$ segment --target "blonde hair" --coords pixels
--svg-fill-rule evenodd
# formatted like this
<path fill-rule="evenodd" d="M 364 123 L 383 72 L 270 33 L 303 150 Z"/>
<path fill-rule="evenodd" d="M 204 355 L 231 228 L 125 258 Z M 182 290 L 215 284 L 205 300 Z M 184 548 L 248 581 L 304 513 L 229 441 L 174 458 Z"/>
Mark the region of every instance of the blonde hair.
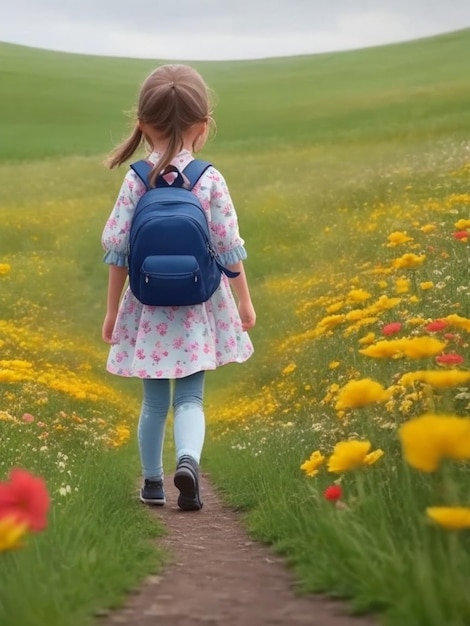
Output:
<path fill-rule="evenodd" d="M 168 143 L 166 149 L 149 174 L 149 183 L 153 186 L 159 174 L 166 169 L 178 152 L 183 148 L 183 134 L 195 124 L 205 122 L 213 125 L 211 100 L 209 90 L 200 74 L 194 68 L 184 65 L 169 64 L 158 67 L 146 78 L 139 93 L 135 125 L 131 134 L 111 152 L 106 162 L 110 168 L 120 165 L 129 159 L 147 139 L 140 128 L 141 123 L 153 127 Z"/>

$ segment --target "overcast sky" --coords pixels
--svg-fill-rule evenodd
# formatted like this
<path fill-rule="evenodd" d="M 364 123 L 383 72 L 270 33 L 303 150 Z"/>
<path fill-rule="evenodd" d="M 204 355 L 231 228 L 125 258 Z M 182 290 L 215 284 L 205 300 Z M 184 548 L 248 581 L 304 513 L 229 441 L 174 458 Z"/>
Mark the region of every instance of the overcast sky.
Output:
<path fill-rule="evenodd" d="M 406 40 L 470 27 L 470 0 L 152 0 L 0 0 L 0 40 L 57 50 L 105 55 L 183 60 L 258 58 L 348 49 Z"/>

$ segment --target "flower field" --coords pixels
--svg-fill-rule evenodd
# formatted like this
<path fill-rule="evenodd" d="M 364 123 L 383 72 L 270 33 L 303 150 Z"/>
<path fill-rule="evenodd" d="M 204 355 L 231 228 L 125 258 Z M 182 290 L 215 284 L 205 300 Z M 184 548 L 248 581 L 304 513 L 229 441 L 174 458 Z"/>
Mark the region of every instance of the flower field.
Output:
<path fill-rule="evenodd" d="M 470 176 L 468 85 L 469 32 L 465 31 L 436 39 L 344 54 L 245 63 L 199 64 L 220 98 L 216 111 L 219 133 L 205 153 L 224 173 L 234 198 L 249 255 L 246 265 L 259 322 L 251 334 L 257 352 L 244 366 L 227 366 L 207 376 L 207 441 L 202 462 L 223 496 L 241 512 L 252 535 L 283 554 L 299 580 L 299 591 L 320 592 L 345 599 L 353 612 L 373 612 L 385 626 L 466 626 L 470 621 L 470 604 L 467 591 L 470 574 L 470 304 L 469 300 Z M 137 75 L 147 73 L 148 61 L 96 59 L 25 50 L 0 44 L 0 77 L 20 103 L 25 75 L 61 87 L 60 114 L 52 90 L 40 90 L 27 116 L 19 106 L 4 103 L 0 123 L 5 139 L 0 148 L 0 622 L 4 626 L 84 626 L 113 606 L 162 560 L 149 540 L 161 531 L 136 502 L 139 465 L 134 436 L 140 390 L 138 381 L 121 380 L 104 372 L 107 349 L 99 336 L 105 305 L 106 271 L 98 241 L 124 172 L 108 172 L 100 165 L 111 138 L 123 133 L 120 111 L 131 107 Z M 107 84 L 97 97 L 96 80 Z M 26 132 L 28 143 L 16 140 Z"/>
<path fill-rule="evenodd" d="M 470 398 L 469 381 L 470 309 L 468 280 L 470 227 L 470 166 L 464 155 L 448 169 L 437 163 L 432 176 L 421 186 L 398 181 L 389 202 L 371 199 L 359 206 L 338 207 L 342 231 L 350 240 L 334 259 L 325 259 L 321 274 L 301 272 L 266 282 L 266 297 L 290 319 L 269 349 L 270 369 L 263 353 L 258 371 L 270 373 L 258 389 L 252 380 L 241 385 L 240 399 L 214 408 L 221 420 L 213 463 L 225 476 L 219 483 L 233 501 L 250 511 L 248 517 L 256 536 L 273 542 L 301 574 L 306 590 L 335 591 L 341 596 L 351 598 L 356 611 L 383 611 L 386 624 L 465 624 L 470 618 L 466 589 L 470 568 L 468 550 L 470 543 Z M 238 475 L 222 470 L 223 447 L 229 444 L 238 458 Z M 324 228 L 321 236 L 338 249 L 338 222 Z M 294 302 L 291 314 L 286 309 Z"/>
<path fill-rule="evenodd" d="M 104 372 L 106 349 L 100 344 L 96 304 L 85 295 L 94 287 L 84 277 L 93 275 L 90 259 L 96 258 L 96 272 L 101 271 L 99 247 L 90 235 L 90 253 L 83 238 L 72 236 L 84 216 L 77 216 L 77 188 L 62 191 L 54 199 L 44 188 L 44 175 L 52 185 L 71 165 L 23 165 L 23 172 L 40 171 L 39 180 L 30 185 L 20 204 L 20 214 L 13 207 L 16 199 L 7 193 L 2 196 L 0 287 L 0 623 L 5 626 L 43 624 L 62 626 L 91 623 L 93 614 L 112 605 L 159 561 L 150 539 L 160 530 L 136 505 L 137 479 L 136 452 L 130 438 L 134 428 L 136 400 L 131 389 L 120 390 Z M 5 191 L 13 166 L 6 164 L 0 166 L 1 186 Z M 78 170 L 75 161 L 71 169 Z"/>

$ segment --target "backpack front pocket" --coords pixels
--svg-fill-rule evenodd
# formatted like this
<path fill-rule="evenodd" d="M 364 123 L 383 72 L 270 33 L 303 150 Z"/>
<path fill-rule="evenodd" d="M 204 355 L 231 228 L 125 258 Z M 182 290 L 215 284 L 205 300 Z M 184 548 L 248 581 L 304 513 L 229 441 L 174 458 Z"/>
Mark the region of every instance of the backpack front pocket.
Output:
<path fill-rule="evenodd" d="M 196 257 L 189 255 L 155 255 L 146 257 L 142 265 L 140 273 L 140 295 L 139 299 L 143 304 L 157 306 L 182 306 L 200 303 L 204 301 L 203 287 L 200 270 Z"/>

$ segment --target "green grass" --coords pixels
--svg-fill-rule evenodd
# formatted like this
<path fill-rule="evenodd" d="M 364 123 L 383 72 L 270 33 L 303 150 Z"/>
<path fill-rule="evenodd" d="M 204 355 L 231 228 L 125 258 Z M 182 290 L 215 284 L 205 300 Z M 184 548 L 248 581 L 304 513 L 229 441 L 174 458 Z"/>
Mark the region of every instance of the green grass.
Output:
<path fill-rule="evenodd" d="M 149 516 L 144 516 L 136 504 L 136 481 L 133 471 L 135 465 L 128 449 L 124 454 L 88 455 L 78 465 L 80 476 L 73 476 L 69 479 L 77 492 L 58 501 L 54 496 L 54 507 L 47 532 L 28 540 L 28 545 L 20 551 L 2 556 L 3 565 L 1 578 L 0 605 L 0 622 L 6 626 L 47 624 L 51 626 L 71 626 L 93 624 L 93 615 L 119 605 L 119 596 L 135 589 L 136 581 L 158 568 L 163 555 L 158 552 L 153 540 L 157 534 L 154 520 Z"/>
<path fill-rule="evenodd" d="M 470 618 L 465 582 L 470 571 L 467 535 L 448 535 L 425 520 L 424 507 L 444 502 L 449 484 L 458 489 L 462 505 L 469 501 L 467 467 L 450 467 L 451 477 L 423 475 L 404 464 L 395 430 L 381 428 L 387 418 L 397 424 L 423 410 L 423 397 L 413 400 L 404 392 L 390 412 L 381 405 L 354 411 L 343 422 L 337 419 L 332 402 L 323 401 L 332 383 L 345 384 L 350 378 L 369 376 L 388 386 L 402 371 L 434 366 L 430 360 L 423 363 L 378 362 L 359 355 L 357 340 L 372 328 L 380 337 L 381 324 L 398 319 L 412 333 L 411 318 L 470 314 L 467 299 L 467 247 L 451 238 L 456 220 L 469 217 L 468 158 L 465 140 L 470 128 L 468 72 L 470 40 L 469 30 L 420 41 L 353 52 L 248 62 L 196 63 L 217 94 L 218 136 L 203 151 L 227 177 L 250 255 L 246 265 L 259 322 L 252 334 L 257 353 L 243 366 L 227 366 L 208 376 L 207 399 L 208 433 L 203 462 L 226 499 L 244 512 L 251 532 L 286 556 L 306 591 L 321 591 L 347 598 L 354 611 L 381 611 L 390 626 L 464 626 Z M 125 170 L 107 172 L 102 165 L 104 154 L 128 129 L 123 111 L 131 110 L 140 80 L 154 67 L 155 61 L 85 57 L 0 44 L 0 83 L 9 97 L 0 99 L 0 264 L 10 264 L 10 273 L 0 277 L 0 359 L 29 362 L 36 376 L 9 383 L 1 376 L 6 371 L 19 372 L 17 364 L 0 364 L 0 433 L 6 445 L 0 460 L 0 478 L 16 463 L 45 475 L 54 499 L 49 528 L 18 552 L 0 556 L 8 565 L 0 571 L 0 622 L 6 626 L 46 624 L 82 625 L 97 610 L 120 603 L 123 594 L 161 561 L 149 541 L 161 531 L 134 502 L 139 462 L 133 438 L 131 446 L 108 449 L 121 423 L 134 432 L 140 389 L 138 382 L 110 377 L 103 371 L 107 348 L 99 340 L 105 304 L 106 276 L 99 239 Z M 372 299 L 393 294 L 400 271 L 377 277 L 368 271 L 406 252 L 424 252 L 428 255 L 399 306 L 380 314 L 376 323 L 344 336 L 345 324 L 327 336 L 307 339 L 330 305 L 345 300 L 352 288 L 369 289 Z M 337 440 L 355 434 L 386 450 L 384 458 L 369 470 L 345 476 L 342 483 L 349 510 L 339 512 L 322 499 L 322 489 L 334 479 L 324 471 L 317 479 L 306 479 L 298 468 L 316 447 L 328 454 Z M 454 399 L 457 391 L 433 398 L 438 407 L 468 413 L 467 399 Z M 417 247 L 386 248 L 387 234 L 406 229 Z M 444 287 L 421 293 L 420 281 L 442 282 Z M 68 455 L 66 477 L 58 469 L 59 453 Z M 428 237 L 419 228 L 432 222 L 437 230 Z M 73 493 L 61 498 L 57 490 L 69 483 Z M 36 418 L 32 425 L 21 422 L 25 411 Z M 169 443 L 165 464 L 171 469 L 172 451 Z M 402 413 L 403 400 L 410 403 L 409 414 Z M 282 374 L 287 365 L 297 366 L 290 374 Z M 348 303 L 343 310 L 367 305 Z M 46 423 L 47 442 L 39 423 Z"/>
<path fill-rule="evenodd" d="M 468 30 L 419 41 L 351 52 L 259 61 L 195 63 L 217 94 L 217 115 L 219 130 L 216 151 L 241 153 L 270 149 L 278 150 L 283 145 L 338 142 L 342 143 L 432 137 L 457 135 L 469 125 L 466 76 L 470 51 Z M 0 44 L 0 79 L 4 93 L 15 95 L 1 100 L 2 130 L 1 159 L 35 159 L 49 156 L 84 155 L 108 151 L 111 144 L 118 142 L 128 129 L 121 113 L 133 108 L 139 84 L 157 63 L 152 61 L 101 58 L 29 49 L 8 44 Z"/>

